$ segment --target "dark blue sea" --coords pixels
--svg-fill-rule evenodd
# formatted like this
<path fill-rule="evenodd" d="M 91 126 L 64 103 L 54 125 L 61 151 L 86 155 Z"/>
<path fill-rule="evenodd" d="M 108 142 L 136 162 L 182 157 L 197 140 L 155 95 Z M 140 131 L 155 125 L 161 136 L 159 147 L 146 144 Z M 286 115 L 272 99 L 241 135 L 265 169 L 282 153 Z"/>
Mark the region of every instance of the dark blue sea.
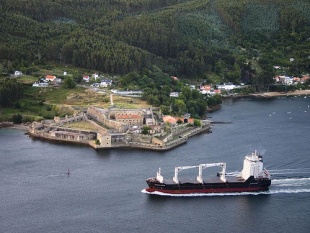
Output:
<path fill-rule="evenodd" d="M 187 143 L 171 151 L 161 152 L 121 149 L 96 150 L 81 146 L 51 143 L 30 138 L 21 131 L 14 129 L 0 129 L 0 233 L 64 233 L 95 232 L 166 232 L 170 233 L 189 232 L 263 232 L 282 233 L 286 232 L 303 233 L 310 233 L 310 97 L 297 96 L 260 100 L 246 99 L 226 100 L 219 111 L 208 115 L 214 122 L 223 122 L 227 124 L 213 124 L 211 134 L 202 134 L 189 139 Z M 265 167 L 271 172 L 272 182 L 269 192 L 242 194 L 221 194 L 201 196 L 178 197 L 149 195 L 142 191 L 146 186 L 145 179 L 156 175 L 156 171 L 161 167 L 162 175 L 168 178 L 173 176 L 174 166 L 196 165 L 202 163 L 227 162 L 227 172 L 241 171 L 244 156 L 255 151 L 263 155 Z M 193 175 L 182 171 L 180 175 Z M 70 175 L 66 175 L 69 168 Z"/>

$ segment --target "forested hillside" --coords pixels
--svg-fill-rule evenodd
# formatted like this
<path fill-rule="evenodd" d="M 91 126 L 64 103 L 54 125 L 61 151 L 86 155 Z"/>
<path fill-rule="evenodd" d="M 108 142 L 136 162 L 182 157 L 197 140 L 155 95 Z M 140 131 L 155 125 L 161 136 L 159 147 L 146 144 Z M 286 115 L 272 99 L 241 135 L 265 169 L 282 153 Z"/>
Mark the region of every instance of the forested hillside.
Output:
<path fill-rule="evenodd" d="M 32 66 L 46 64 L 50 62 L 96 70 L 106 73 L 123 75 L 133 71 L 139 71 L 156 66 L 166 73 L 190 79 L 199 77 L 207 79 L 209 73 L 215 73 L 225 81 L 255 83 L 270 83 L 273 64 L 289 67 L 290 74 L 297 75 L 310 71 L 310 4 L 308 0 L 144 0 L 0 0 L 0 73 L 8 73 L 25 66 L 30 73 Z M 289 58 L 295 58 L 294 63 L 290 62 Z"/>

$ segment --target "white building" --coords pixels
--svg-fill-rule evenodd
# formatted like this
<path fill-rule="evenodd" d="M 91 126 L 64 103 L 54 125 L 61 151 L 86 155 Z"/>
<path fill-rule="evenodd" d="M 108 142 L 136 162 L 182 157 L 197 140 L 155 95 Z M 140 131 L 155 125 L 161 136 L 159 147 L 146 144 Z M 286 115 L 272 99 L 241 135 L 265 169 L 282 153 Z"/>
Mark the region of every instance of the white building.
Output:
<path fill-rule="evenodd" d="M 112 85 L 112 80 L 102 80 L 100 84 L 100 87 L 107 87 Z"/>
<path fill-rule="evenodd" d="M 232 83 L 225 83 L 222 85 L 217 85 L 217 88 L 220 90 L 226 90 L 227 91 L 237 88 L 237 86 Z"/>
<path fill-rule="evenodd" d="M 170 97 L 179 97 L 179 94 L 181 93 L 177 92 L 172 92 L 171 94 L 170 92 Z"/>
<path fill-rule="evenodd" d="M 49 84 L 46 82 L 42 82 L 38 83 L 36 82 L 31 86 L 34 87 L 48 87 Z"/>
<path fill-rule="evenodd" d="M 21 76 L 22 74 L 22 72 L 20 71 L 15 71 L 14 74 L 14 76 L 18 77 L 16 76 Z"/>

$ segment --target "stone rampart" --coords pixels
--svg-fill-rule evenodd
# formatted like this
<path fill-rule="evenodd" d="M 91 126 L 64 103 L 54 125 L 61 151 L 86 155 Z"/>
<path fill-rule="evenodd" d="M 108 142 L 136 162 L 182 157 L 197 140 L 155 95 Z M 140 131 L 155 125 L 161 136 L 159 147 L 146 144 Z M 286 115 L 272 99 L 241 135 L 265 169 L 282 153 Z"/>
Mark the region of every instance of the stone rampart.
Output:
<path fill-rule="evenodd" d="M 121 122 L 116 122 L 118 121 L 108 119 L 108 114 L 107 110 L 101 109 L 92 106 L 87 109 L 87 113 L 90 117 L 103 124 L 110 128 L 117 129 L 122 132 L 128 129 L 128 125 Z"/>
<path fill-rule="evenodd" d="M 62 141 L 76 142 L 83 143 L 88 143 L 89 140 L 93 140 L 97 138 L 97 133 L 95 132 L 82 130 L 78 130 L 72 129 L 53 126 L 45 128 L 42 124 L 33 124 L 29 131 L 29 134 L 34 137 L 43 138 L 51 140 Z"/>
<path fill-rule="evenodd" d="M 95 122 L 91 120 L 87 119 L 86 122 L 90 124 L 96 128 L 97 132 L 101 133 L 102 134 L 108 133 L 108 130 L 105 128 L 101 126 Z"/>
<path fill-rule="evenodd" d="M 56 117 L 55 115 L 54 119 L 54 123 L 57 124 L 61 124 L 59 125 L 63 124 L 77 122 L 82 121 L 86 121 L 87 118 L 85 114 L 83 112 L 79 114 L 76 114 L 72 116 L 68 117 L 70 116 L 66 115 L 65 118 Z"/>
<path fill-rule="evenodd" d="M 109 109 L 108 113 L 108 117 L 111 117 L 112 115 L 116 116 L 125 115 L 137 115 L 144 116 L 145 114 L 143 110 L 141 109 L 130 109 L 116 108 L 112 108 L 110 109 Z"/>

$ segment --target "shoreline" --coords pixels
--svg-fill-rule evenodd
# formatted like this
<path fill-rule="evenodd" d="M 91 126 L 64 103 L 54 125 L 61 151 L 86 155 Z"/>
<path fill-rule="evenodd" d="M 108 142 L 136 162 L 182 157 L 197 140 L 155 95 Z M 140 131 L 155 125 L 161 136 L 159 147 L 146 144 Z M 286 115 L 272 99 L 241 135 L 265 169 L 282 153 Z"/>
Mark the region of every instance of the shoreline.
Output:
<path fill-rule="evenodd" d="M 310 95 L 310 90 L 294 90 L 296 91 L 286 92 L 267 92 L 254 94 L 250 94 L 249 96 L 256 97 L 260 97 L 269 98 L 283 96 L 292 96 L 299 95 L 297 96 L 306 95 L 304 96 Z"/>
<path fill-rule="evenodd" d="M 295 90 L 297 91 L 287 92 L 270 92 L 258 93 L 246 95 L 234 95 L 227 98 L 230 98 L 252 97 L 257 98 L 271 98 L 283 96 L 305 96 L 310 95 L 310 90 Z M 155 147 L 151 146 L 151 147 L 143 145 L 135 145 L 135 143 L 134 143 L 130 145 L 114 146 L 110 148 L 113 148 L 123 147 L 139 149 L 156 150 L 161 150 L 163 151 L 172 149 L 181 145 L 182 144 L 186 143 L 187 139 L 192 137 L 199 133 L 203 132 L 207 129 L 203 129 L 203 128 L 195 132 L 192 132 L 188 134 L 183 138 L 182 142 L 176 142 L 169 145 L 166 145 L 162 147 Z M 12 122 L 0 122 L 0 129 L 3 128 L 9 128 L 16 129 L 26 132 L 24 133 L 29 133 L 31 123 L 27 123 L 15 124 Z M 29 134 L 33 137 L 40 139 L 54 141 L 56 142 L 59 141 L 66 143 L 71 143 L 87 145 L 87 144 L 95 149 L 98 149 L 102 147 L 100 147 L 92 146 L 90 142 L 87 143 L 79 141 L 79 142 L 68 140 L 59 140 L 52 138 L 45 138 L 41 136 L 35 135 L 33 135 Z M 218 110 L 221 106 L 217 106 L 216 108 L 211 110 Z M 186 140 L 183 139 L 185 138 Z"/>
<path fill-rule="evenodd" d="M 60 139 L 34 134 L 30 132 L 27 129 L 27 134 L 32 138 L 40 140 L 53 142 L 56 143 L 73 144 L 85 146 L 89 146 L 94 149 L 96 150 L 105 149 L 114 149 L 121 148 L 146 150 L 157 151 L 167 151 L 175 148 L 184 144 L 188 141 L 188 139 L 202 133 L 212 133 L 212 131 L 210 131 L 210 127 L 209 126 L 207 127 L 202 127 L 197 130 L 198 129 L 191 130 L 187 132 L 176 140 L 174 140 L 167 144 L 163 146 L 159 146 L 154 144 L 148 143 L 131 142 L 127 144 L 115 144 L 109 147 L 105 147 L 97 146 L 96 145 L 92 140 L 84 141 L 68 140 L 64 139 Z M 25 129 L 22 127 L 20 127 L 20 129 Z"/>
<path fill-rule="evenodd" d="M 15 124 L 12 122 L 0 122 L 0 129 L 3 128 L 11 128 L 20 130 L 28 132 L 30 128 L 29 125 L 30 124 Z"/>

